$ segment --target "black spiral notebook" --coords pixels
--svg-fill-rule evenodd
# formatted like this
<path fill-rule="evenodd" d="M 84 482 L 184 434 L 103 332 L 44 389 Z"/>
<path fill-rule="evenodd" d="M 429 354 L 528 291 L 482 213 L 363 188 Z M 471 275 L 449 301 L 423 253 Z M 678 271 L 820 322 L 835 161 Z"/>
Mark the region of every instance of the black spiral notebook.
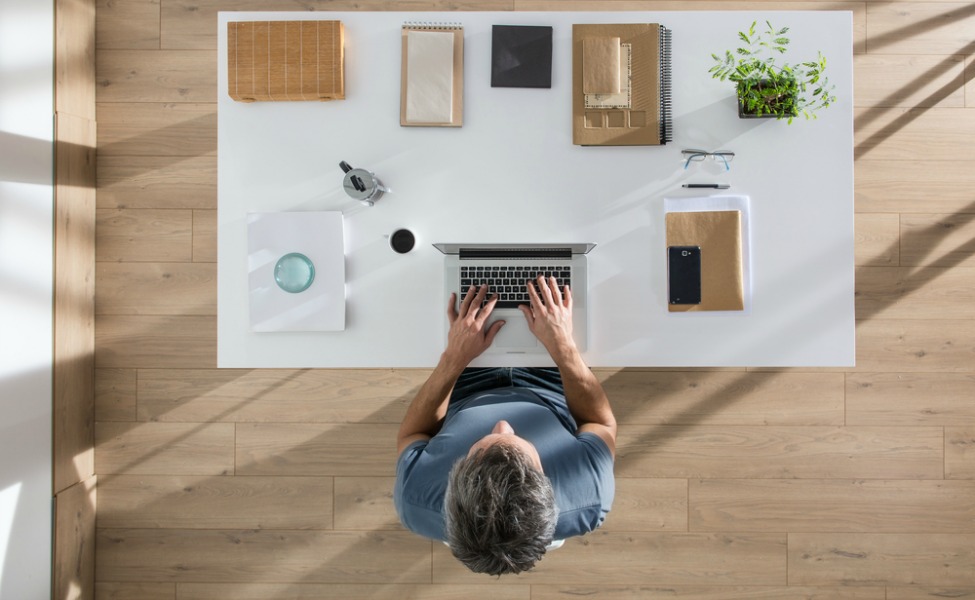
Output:
<path fill-rule="evenodd" d="M 624 24 L 573 24 L 573 143 L 577 145 L 662 145 L 673 140 L 671 101 L 671 31 L 662 25 L 654 23 L 628 23 Z"/>
<path fill-rule="evenodd" d="M 551 88 L 552 52 L 553 27 L 547 26 L 494 25 L 492 29 L 491 87 L 538 88 Z"/>

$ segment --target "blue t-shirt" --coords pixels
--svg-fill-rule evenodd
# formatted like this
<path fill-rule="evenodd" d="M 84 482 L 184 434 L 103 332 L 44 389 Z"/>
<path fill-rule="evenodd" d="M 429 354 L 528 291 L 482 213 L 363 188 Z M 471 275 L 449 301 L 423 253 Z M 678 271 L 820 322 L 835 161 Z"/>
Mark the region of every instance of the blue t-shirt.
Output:
<path fill-rule="evenodd" d="M 612 454 L 604 441 L 593 433 L 576 433 L 577 426 L 569 411 L 564 398 L 546 390 L 520 387 L 505 387 L 476 394 L 450 406 L 441 430 L 432 439 L 413 442 L 399 455 L 394 493 L 394 502 L 402 524 L 414 532 L 435 540 L 445 540 L 443 505 L 449 471 L 457 460 L 466 456 L 474 442 L 489 434 L 498 421 L 507 420 L 517 435 L 533 443 L 540 456 L 544 474 L 552 481 L 559 513 L 554 540 L 589 533 L 602 523 L 611 507 L 615 491 Z"/>

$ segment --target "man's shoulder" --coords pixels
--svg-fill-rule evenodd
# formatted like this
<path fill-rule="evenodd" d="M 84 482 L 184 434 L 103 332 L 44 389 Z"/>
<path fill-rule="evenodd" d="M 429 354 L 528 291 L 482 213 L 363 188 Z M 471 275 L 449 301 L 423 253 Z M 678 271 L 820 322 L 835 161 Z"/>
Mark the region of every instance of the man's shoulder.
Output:
<path fill-rule="evenodd" d="M 446 476 L 435 462 L 427 460 L 426 448 L 429 440 L 417 440 L 408 445 L 399 456 L 393 494 L 394 505 L 401 522 L 411 531 L 433 539 L 442 539 L 442 507 Z"/>

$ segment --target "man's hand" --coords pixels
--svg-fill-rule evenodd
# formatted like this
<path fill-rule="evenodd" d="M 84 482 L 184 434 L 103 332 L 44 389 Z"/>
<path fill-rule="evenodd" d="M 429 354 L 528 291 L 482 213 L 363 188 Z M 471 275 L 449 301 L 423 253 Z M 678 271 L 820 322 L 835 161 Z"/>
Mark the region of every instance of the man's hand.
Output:
<path fill-rule="evenodd" d="M 428 440 L 440 430 L 452 390 L 459 376 L 469 363 L 488 348 L 505 322 L 497 321 L 486 327 L 486 323 L 497 301 L 497 296 L 493 295 L 482 309 L 482 304 L 487 294 L 487 285 L 482 285 L 478 290 L 471 286 L 457 310 L 456 303 L 456 294 L 451 294 L 447 315 L 450 323 L 447 345 L 438 364 L 407 409 L 397 437 L 397 446 L 399 454 L 414 441 Z"/>
<path fill-rule="evenodd" d="M 482 309 L 482 304 L 487 294 L 487 285 L 482 285 L 479 289 L 471 286 L 461 303 L 458 311 L 456 304 L 456 294 L 452 293 L 448 309 L 448 317 L 450 325 L 444 358 L 450 361 L 455 368 L 463 369 L 474 359 L 488 348 L 505 322 L 500 320 L 486 327 L 486 323 L 497 302 L 498 296 L 494 293 Z"/>
<path fill-rule="evenodd" d="M 525 314 L 530 330 L 542 343 L 556 362 L 567 353 L 576 353 L 577 351 L 572 333 L 572 297 L 570 288 L 566 285 L 563 291 L 559 291 L 556 278 L 539 275 L 537 279 L 537 288 L 531 281 L 525 282 L 531 302 L 530 306 L 520 305 L 520 310 Z"/>
<path fill-rule="evenodd" d="M 561 293 L 554 277 L 546 278 L 540 275 L 537 280 L 538 291 L 531 280 L 526 283 L 531 301 L 531 307 L 519 306 L 527 318 L 530 329 L 547 349 L 559 369 L 563 382 L 567 404 L 578 425 L 578 432 L 589 432 L 596 435 L 605 442 L 611 454 L 615 455 L 615 445 L 617 425 L 606 394 L 598 380 L 586 365 L 572 337 L 572 295 L 567 285 Z"/>

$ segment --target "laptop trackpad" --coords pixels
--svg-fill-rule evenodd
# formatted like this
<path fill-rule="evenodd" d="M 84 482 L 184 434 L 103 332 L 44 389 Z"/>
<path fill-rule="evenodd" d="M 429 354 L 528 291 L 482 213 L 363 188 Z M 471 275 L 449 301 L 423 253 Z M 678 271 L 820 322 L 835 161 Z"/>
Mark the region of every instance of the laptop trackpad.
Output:
<path fill-rule="evenodd" d="M 535 348 L 538 344 L 537 339 L 529 329 L 525 318 L 520 315 L 503 318 L 506 322 L 494 339 L 493 346 L 504 349 L 528 349 Z"/>

